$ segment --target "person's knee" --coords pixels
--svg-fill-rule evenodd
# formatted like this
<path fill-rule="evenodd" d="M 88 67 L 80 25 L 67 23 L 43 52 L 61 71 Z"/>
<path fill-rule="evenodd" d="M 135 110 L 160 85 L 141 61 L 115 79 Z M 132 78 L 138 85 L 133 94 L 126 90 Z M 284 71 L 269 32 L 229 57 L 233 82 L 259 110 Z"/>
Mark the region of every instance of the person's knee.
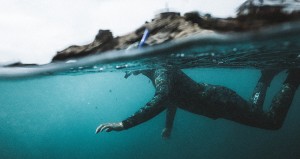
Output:
<path fill-rule="evenodd" d="M 288 84 L 296 88 L 297 89 L 300 83 L 300 69 L 290 69 L 289 68 L 288 73 L 286 80 L 284 82 L 285 84 L 289 83 Z"/>

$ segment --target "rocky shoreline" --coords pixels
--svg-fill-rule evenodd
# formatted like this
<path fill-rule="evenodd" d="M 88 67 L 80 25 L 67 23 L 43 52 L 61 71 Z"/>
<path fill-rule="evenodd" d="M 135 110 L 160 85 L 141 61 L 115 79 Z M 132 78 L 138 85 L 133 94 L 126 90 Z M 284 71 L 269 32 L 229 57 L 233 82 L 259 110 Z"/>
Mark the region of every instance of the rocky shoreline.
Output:
<path fill-rule="evenodd" d="M 145 42 L 146 46 L 151 46 L 161 44 L 172 40 L 197 34 L 203 35 L 215 32 L 242 32 L 256 30 L 261 28 L 283 23 L 297 21 L 300 19 L 300 11 L 286 12 L 285 13 L 283 5 L 272 5 L 274 6 L 265 5 L 255 6 L 247 1 L 239 7 L 237 15 L 235 18 L 219 18 L 213 17 L 208 14 L 202 15 L 197 12 L 192 12 L 186 13 L 182 16 L 176 12 L 166 12 L 156 15 L 155 18 L 128 34 L 123 36 L 114 37 L 111 31 L 107 30 L 100 30 L 96 36 L 94 41 L 89 44 L 81 46 L 73 45 L 59 52 L 53 57 L 52 62 L 60 61 L 87 56 L 93 54 L 98 54 L 112 50 L 122 50 L 126 49 L 132 45 L 137 45 L 142 38 L 145 29 L 149 30 L 149 36 Z"/>

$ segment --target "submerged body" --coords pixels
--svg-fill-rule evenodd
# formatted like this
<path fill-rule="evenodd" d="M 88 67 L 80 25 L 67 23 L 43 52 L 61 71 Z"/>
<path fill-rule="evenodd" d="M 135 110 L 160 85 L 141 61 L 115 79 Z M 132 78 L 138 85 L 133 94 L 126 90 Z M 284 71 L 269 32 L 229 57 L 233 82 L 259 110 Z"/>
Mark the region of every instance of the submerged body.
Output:
<path fill-rule="evenodd" d="M 269 71 L 262 71 L 262 75 L 255 88 L 252 96 L 249 101 L 244 100 L 244 99 L 231 89 L 221 86 L 211 85 L 204 83 L 197 83 L 185 74 L 179 69 L 162 68 L 160 69 L 141 72 L 151 80 L 156 90 L 153 98 L 143 107 L 130 117 L 119 123 L 113 123 L 103 124 L 98 127 L 96 132 L 106 131 L 110 131 L 114 130 L 119 131 L 133 127 L 154 117 L 167 108 L 166 126 L 163 132 L 163 136 L 166 137 L 170 136 L 174 118 L 176 113 L 176 109 L 178 108 L 200 115 L 206 116 L 213 119 L 222 118 L 234 121 L 242 124 L 265 129 L 279 129 L 282 125 L 292 101 L 295 92 L 299 84 L 299 71 L 295 70 L 290 71 L 288 76 L 281 89 L 273 99 L 269 111 L 263 111 L 263 104 L 267 89 L 273 78 L 278 72 L 273 70 Z"/>

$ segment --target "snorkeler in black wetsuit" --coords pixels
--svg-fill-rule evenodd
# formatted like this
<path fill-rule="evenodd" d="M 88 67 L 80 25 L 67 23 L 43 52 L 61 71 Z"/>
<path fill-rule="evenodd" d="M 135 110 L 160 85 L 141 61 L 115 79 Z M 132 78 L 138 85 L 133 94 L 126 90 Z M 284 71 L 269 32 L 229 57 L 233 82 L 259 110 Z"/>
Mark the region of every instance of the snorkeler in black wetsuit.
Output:
<path fill-rule="evenodd" d="M 265 129 L 275 130 L 281 127 L 291 104 L 292 100 L 300 82 L 300 69 L 290 69 L 288 75 L 279 92 L 273 98 L 269 111 L 265 112 L 263 109 L 263 105 L 267 89 L 273 78 L 279 71 L 274 70 L 262 71 L 262 75 L 259 80 L 249 101 L 245 100 L 232 90 L 222 86 L 211 85 L 203 83 L 197 83 L 185 74 L 180 69 L 158 69 L 156 70 L 140 72 L 149 78 L 150 78 L 156 90 L 153 98 L 143 107 L 130 117 L 118 123 L 108 123 L 100 125 L 96 130 L 97 133 L 104 131 L 108 132 L 113 131 L 119 131 L 131 128 L 148 120 L 154 117 L 167 108 L 166 124 L 164 130 L 163 128 L 162 136 L 166 138 L 170 136 L 177 107 L 196 114 L 206 116 L 213 119 L 222 118 L 234 121 L 242 124 Z M 129 75 L 125 75 L 126 79 Z"/>

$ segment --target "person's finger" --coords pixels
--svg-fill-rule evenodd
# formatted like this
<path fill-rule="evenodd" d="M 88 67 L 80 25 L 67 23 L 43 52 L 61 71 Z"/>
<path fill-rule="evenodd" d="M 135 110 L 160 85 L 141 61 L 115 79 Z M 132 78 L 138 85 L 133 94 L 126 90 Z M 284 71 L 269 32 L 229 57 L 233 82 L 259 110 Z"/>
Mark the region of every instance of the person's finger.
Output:
<path fill-rule="evenodd" d="M 104 130 L 109 128 L 110 126 L 111 125 L 107 125 L 103 126 L 100 130 L 100 132 L 103 132 Z"/>
<path fill-rule="evenodd" d="M 101 125 L 97 127 L 96 132 L 97 133 L 102 132 L 104 128 L 105 129 L 109 124 L 101 124 Z"/>
<path fill-rule="evenodd" d="M 170 134 L 165 133 L 161 135 L 163 136 L 162 137 L 165 139 L 169 139 L 170 135 Z"/>
<path fill-rule="evenodd" d="M 103 132 L 104 128 L 105 130 L 107 126 L 104 126 L 100 128 L 99 132 Z"/>
<path fill-rule="evenodd" d="M 96 134 L 100 132 L 101 128 L 105 125 L 102 124 L 96 128 L 96 133 L 95 131 Z"/>
<path fill-rule="evenodd" d="M 113 129 L 110 127 L 106 129 L 106 132 L 111 132 Z"/>
<path fill-rule="evenodd" d="M 171 134 L 171 131 L 170 130 L 165 128 L 165 130 L 164 128 L 161 134 L 164 139 L 169 139 Z"/>
<path fill-rule="evenodd" d="M 128 73 L 127 71 L 124 77 L 126 80 L 132 73 L 130 70 Z"/>

